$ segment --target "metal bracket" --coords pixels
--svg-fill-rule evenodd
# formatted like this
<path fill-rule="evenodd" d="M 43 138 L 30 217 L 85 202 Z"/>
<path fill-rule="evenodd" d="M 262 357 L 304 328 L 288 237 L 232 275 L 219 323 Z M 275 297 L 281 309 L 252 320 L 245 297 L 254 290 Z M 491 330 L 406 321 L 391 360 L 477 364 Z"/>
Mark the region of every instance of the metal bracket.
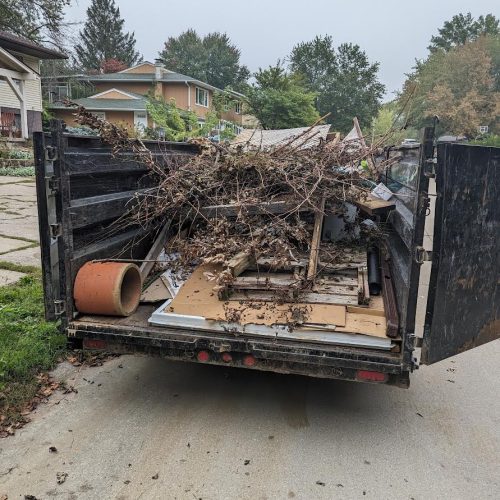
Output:
<path fill-rule="evenodd" d="M 60 316 L 64 314 L 66 310 L 66 302 L 63 300 L 54 300 L 54 312 L 56 316 Z"/>
<path fill-rule="evenodd" d="M 219 343 L 211 342 L 210 344 L 210 348 L 215 352 L 223 353 L 224 352 L 230 352 L 231 350 L 231 346 L 229 343 L 225 343 L 223 342 Z"/>
<path fill-rule="evenodd" d="M 415 249 L 415 254 L 414 258 L 416 263 L 418 264 L 422 264 L 427 261 L 432 261 L 432 251 L 429 251 L 425 249 L 421 246 L 417 246 Z"/>
<path fill-rule="evenodd" d="M 48 185 L 48 189 L 50 192 L 50 194 L 55 194 L 59 192 L 61 183 L 60 182 L 60 178 L 54 177 L 56 176 L 52 176 L 50 177 L 46 177 L 47 185 Z"/>
<path fill-rule="evenodd" d="M 45 157 L 46 161 L 53 161 L 57 160 L 58 156 L 57 150 L 58 149 L 53 146 L 49 145 L 45 147 Z"/>
<path fill-rule="evenodd" d="M 435 178 L 436 176 L 435 170 L 435 166 L 437 163 L 437 159 L 435 158 L 431 158 L 426 160 L 424 165 L 423 172 L 424 175 L 429 178 Z"/>
<path fill-rule="evenodd" d="M 50 224 L 49 226 L 49 230 L 51 238 L 58 238 L 62 233 L 62 228 L 61 224 L 57 223 L 53 224 Z"/>

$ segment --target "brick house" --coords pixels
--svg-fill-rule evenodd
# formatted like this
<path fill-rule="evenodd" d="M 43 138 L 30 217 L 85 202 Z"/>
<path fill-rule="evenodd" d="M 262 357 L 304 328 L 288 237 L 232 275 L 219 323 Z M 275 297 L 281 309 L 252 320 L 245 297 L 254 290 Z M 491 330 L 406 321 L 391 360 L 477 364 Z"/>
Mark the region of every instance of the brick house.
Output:
<path fill-rule="evenodd" d="M 203 122 L 212 105 L 214 93 L 223 91 L 197 79 L 167 70 L 159 63 L 154 64 L 146 61 L 116 73 L 89 75 L 78 75 L 70 77 L 58 77 L 44 79 L 43 86 L 50 103 L 49 108 L 56 118 L 63 119 L 67 125 L 73 126 L 77 125 L 72 110 L 63 104 L 62 100 L 68 98 L 81 105 L 98 116 L 111 122 L 123 125 L 129 128 L 154 127 L 153 122 L 146 109 L 146 95 L 150 93 L 162 97 L 167 101 L 173 100 L 179 109 L 192 111 L 197 115 L 199 122 Z M 233 108 L 221 117 L 241 127 L 243 123 L 243 115 L 241 111 L 241 104 L 238 100 Z M 82 87 L 91 91 L 88 97 L 77 97 Z M 235 92 L 233 97 L 244 97 Z"/>

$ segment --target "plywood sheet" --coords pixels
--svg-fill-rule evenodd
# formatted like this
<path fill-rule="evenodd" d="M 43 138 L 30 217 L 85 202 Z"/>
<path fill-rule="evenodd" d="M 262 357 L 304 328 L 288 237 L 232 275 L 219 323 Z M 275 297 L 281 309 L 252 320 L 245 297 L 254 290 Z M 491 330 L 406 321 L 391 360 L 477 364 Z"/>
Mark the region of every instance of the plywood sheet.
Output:
<path fill-rule="evenodd" d="M 237 322 L 242 325 L 249 324 L 271 325 L 276 324 L 288 324 L 295 321 L 294 315 L 299 315 L 304 322 L 318 324 L 328 324 L 337 327 L 346 326 L 346 306 L 327 304 L 306 304 L 300 303 L 278 305 L 273 303 L 240 303 L 233 301 L 222 302 L 218 299 L 217 294 L 213 291 L 214 283 L 206 280 L 204 273 L 216 273 L 221 269 L 214 265 L 203 265 L 198 267 L 184 284 L 172 302 L 165 308 L 164 312 L 171 312 L 184 315 L 201 316 L 209 320 Z"/>

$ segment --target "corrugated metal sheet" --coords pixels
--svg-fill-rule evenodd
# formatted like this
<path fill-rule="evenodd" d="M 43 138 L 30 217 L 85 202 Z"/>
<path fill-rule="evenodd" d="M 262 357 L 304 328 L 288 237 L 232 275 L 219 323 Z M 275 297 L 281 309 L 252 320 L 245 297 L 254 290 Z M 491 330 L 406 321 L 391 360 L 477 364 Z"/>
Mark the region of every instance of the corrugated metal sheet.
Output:
<path fill-rule="evenodd" d="M 240 145 L 245 147 L 267 149 L 282 145 L 291 142 L 291 146 L 297 146 L 301 149 L 309 148 L 319 144 L 321 140 L 325 140 L 330 129 L 330 125 L 320 125 L 313 127 L 306 127 L 287 129 L 272 130 L 252 129 L 246 129 L 231 143 L 234 145 Z"/>

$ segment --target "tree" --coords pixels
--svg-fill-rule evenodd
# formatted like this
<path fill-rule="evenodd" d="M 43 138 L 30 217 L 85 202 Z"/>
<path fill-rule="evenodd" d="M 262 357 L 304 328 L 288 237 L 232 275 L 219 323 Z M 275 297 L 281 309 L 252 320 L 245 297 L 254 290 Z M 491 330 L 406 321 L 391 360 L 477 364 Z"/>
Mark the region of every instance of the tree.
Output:
<path fill-rule="evenodd" d="M 303 77 L 308 89 L 317 93 L 316 107 L 321 115 L 331 113 L 327 121 L 334 124 L 336 129 L 347 132 L 352 128 L 352 118 L 357 116 L 361 126 L 369 126 L 380 105 L 380 101 L 386 89 L 378 80 L 379 63 L 370 63 L 366 54 L 358 45 L 348 44 L 342 44 L 335 50 L 332 37 L 328 36 L 322 37 L 317 36 L 313 41 L 299 44 L 293 48 L 290 58 L 290 67 L 293 72 Z"/>
<path fill-rule="evenodd" d="M 319 119 L 319 115 L 315 108 L 316 94 L 306 89 L 297 77 L 286 72 L 280 62 L 266 69 L 260 69 L 255 75 L 256 83 L 249 88 L 246 93 L 249 110 L 260 122 L 263 129 L 279 129 L 309 126 Z"/>
<path fill-rule="evenodd" d="M 116 59 L 112 58 L 113 59 L 107 59 L 101 62 L 100 73 L 115 73 L 127 69 L 127 65 L 124 63 Z"/>
<path fill-rule="evenodd" d="M 136 41 L 134 33 L 127 33 L 123 32 L 124 21 L 120 16 L 120 11 L 113 0 L 93 0 L 87 11 L 87 19 L 83 29 L 80 33 L 80 42 L 75 46 L 76 59 L 82 68 L 89 70 L 100 71 L 104 61 L 114 59 L 124 64 L 128 67 L 133 65 L 142 60 L 142 58 L 135 48 Z"/>
<path fill-rule="evenodd" d="M 470 12 L 465 15 L 460 13 L 460 14 L 453 16 L 451 20 L 444 23 L 443 27 L 439 29 L 439 35 L 432 36 L 430 45 L 428 48 L 432 53 L 440 49 L 448 51 L 457 46 L 462 45 L 469 41 L 474 41 L 483 35 L 491 35 L 495 36 L 500 34 L 499 22 L 494 15 L 488 14 L 485 16 L 480 15 L 477 20 L 473 18 Z"/>
<path fill-rule="evenodd" d="M 159 55 L 168 69 L 199 79 L 219 88 L 223 89 L 229 86 L 235 89 L 240 88 L 251 75 L 245 65 L 240 65 L 240 51 L 231 41 L 227 34 L 218 32 L 210 33 L 202 38 L 193 29 L 189 29 L 177 37 L 169 37 Z"/>
<path fill-rule="evenodd" d="M 399 144 L 406 138 L 416 139 L 419 133 L 414 129 L 406 129 L 404 121 L 404 117 L 400 114 L 397 102 L 392 101 L 382 105 L 379 110 L 377 116 L 373 118 L 369 132 L 363 135 L 373 143 L 381 143 L 381 145 Z"/>
<path fill-rule="evenodd" d="M 446 52 L 442 50 L 431 53 L 427 60 L 418 62 L 414 71 L 405 83 L 399 100 L 401 104 L 408 103 L 407 119 L 410 124 L 419 128 L 423 126 L 435 115 L 439 116 L 441 130 L 458 135 L 476 136 L 478 132 L 478 125 L 488 125 L 493 134 L 498 128 L 497 116 L 500 105 L 500 93 L 498 89 L 498 56 L 495 64 L 492 51 L 498 47 L 499 37 L 482 36 L 478 39 L 455 47 Z"/>
<path fill-rule="evenodd" d="M 51 38 L 56 36 L 60 33 L 62 22 L 64 18 L 64 10 L 66 6 L 70 4 L 70 0 L 0 0 L 0 30 L 4 30 L 39 43 L 46 41 L 44 37 L 47 35 Z"/>

